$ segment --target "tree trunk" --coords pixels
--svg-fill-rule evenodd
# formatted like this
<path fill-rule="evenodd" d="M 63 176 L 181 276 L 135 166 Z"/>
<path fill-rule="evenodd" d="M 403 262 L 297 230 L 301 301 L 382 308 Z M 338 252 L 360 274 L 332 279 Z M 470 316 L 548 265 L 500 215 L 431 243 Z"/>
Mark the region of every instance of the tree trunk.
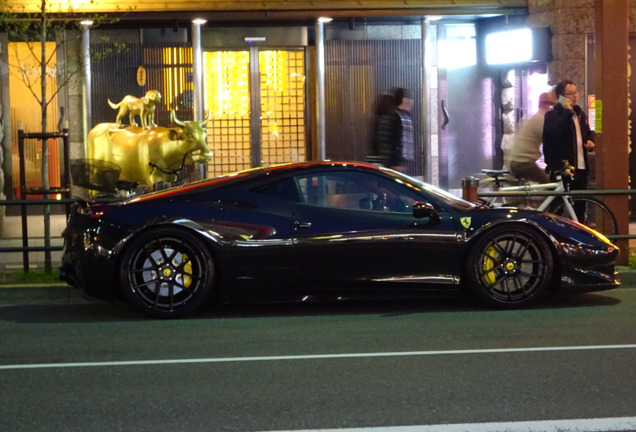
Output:
<path fill-rule="evenodd" d="M 41 32 L 40 36 L 41 48 L 41 113 L 42 133 L 47 133 L 47 96 L 46 92 L 47 88 L 46 79 L 47 61 L 46 52 L 47 30 L 46 0 L 42 0 L 41 5 Z M 45 255 L 45 272 L 49 273 L 52 272 L 51 250 L 47 249 L 51 247 L 50 219 L 51 211 L 51 206 L 47 203 L 44 207 L 44 245 L 46 249 L 44 253 Z M 48 151 L 48 139 L 42 139 L 42 181 L 44 190 L 48 191 L 50 187 L 49 180 Z M 48 199 L 50 194 L 44 193 L 44 199 Z"/>

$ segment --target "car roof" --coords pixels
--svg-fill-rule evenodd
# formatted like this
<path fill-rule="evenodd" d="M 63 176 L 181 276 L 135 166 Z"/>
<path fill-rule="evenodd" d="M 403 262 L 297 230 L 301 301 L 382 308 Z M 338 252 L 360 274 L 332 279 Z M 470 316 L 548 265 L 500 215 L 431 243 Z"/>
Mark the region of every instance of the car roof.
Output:
<path fill-rule="evenodd" d="M 367 169 L 374 170 L 379 172 L 379 168 L 373 165 L 359 162 L 339 161 L 314 161 L 310 162 L 304 162 L 288 163 L 266 167 L 253 168 L 212 178 L 197 181 L 173 188 L 168 189 L 147 194 L 129 200 L 128 202 L 138 202 L 183 195 L 205 188 L 204 189 L 228 186 L 239 182 L 243 182 L 247 180 L 257 180 L 260 178 L 273 178 L 305 171 L 339 169 Z"/>
<path fill-rule="evenodd" d="M 360 162 L 334 161 L 313 161 L 311 162 L 305 162 L 289 163 L 263 168 L 263 172 L 267 175 L 282 175 L 301 171 L 337 168 L 362 168 L 366 169 L 379 170 L 376 166 Z"/>

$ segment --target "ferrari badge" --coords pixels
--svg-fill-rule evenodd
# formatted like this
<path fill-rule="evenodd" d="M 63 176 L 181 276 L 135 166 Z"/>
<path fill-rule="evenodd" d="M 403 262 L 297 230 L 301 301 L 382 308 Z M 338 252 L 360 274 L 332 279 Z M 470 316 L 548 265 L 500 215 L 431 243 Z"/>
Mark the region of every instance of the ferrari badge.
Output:
<path fill-rule="evenodd" d="M 471 217 L 462 217 L 460 220 L 461 223 L 463 227 L 467 229 L 470 227 L 471 223 Z"/>

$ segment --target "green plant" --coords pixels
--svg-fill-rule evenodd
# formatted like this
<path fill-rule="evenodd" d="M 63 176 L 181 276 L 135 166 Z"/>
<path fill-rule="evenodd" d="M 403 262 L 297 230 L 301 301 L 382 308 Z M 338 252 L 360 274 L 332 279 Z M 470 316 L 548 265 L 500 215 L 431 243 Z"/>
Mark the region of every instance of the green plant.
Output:
<path fill-rule="evenodd" d="M 34 270 L 27 272 L 15 270 L 17 271 L 5 271 L 0 274 L 0 283 L 5 284 L 17 283 L 18 284 L 29 284 L 56 283 L 60 282 L 59 277 L 57 273 L 47 272 L 43 270 Z"/>

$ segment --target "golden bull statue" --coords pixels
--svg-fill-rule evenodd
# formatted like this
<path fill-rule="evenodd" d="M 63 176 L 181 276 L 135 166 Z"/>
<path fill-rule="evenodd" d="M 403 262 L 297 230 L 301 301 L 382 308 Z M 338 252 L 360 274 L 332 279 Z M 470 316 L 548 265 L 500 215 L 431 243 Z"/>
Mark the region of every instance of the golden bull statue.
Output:
<path fill-rule="evenodd" d="M 172 110 L 171 118 L 176 127 L 169 128 L 163 127 L 155 127 L 148 129 L 140 127 L 132 127 L 120 128 L 119 123 L 102 123 L 95 126 L 89 133 L 87 137 L 87 155 L 89 159 L 116 163 L 121 169 L 119 179 L 144 185 L 151 186 L 158 182 L 163 181 L 170 183 L 177 180 L 177 171 L 187 163 L 206 163 L 213 157 L 206 143 L 207 132 L 206 125 L 208 120 L 199 121 L 179 121 Z"/>

